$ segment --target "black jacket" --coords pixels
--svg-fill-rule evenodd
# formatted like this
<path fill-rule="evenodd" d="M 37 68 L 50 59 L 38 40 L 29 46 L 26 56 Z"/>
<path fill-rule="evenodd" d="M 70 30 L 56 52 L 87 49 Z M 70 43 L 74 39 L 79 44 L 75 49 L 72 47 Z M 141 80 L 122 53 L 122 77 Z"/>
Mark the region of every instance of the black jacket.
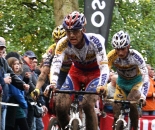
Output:
<path fill-rule="evenodd" d="M 3 68 L 6 73 L 10 73 L 10 75 L 12 79 L 12 83 L 10 83 L 19 89 L 22 90 L 24 90 L 23 84 L 25 84 L 25 82 L 24 82 L 16 75 L 14 73 L 11 67 L 10 68 L 7 62 L 4 58 L 1 57 L 0 60 L 0 66 L 3 67 Z"/>

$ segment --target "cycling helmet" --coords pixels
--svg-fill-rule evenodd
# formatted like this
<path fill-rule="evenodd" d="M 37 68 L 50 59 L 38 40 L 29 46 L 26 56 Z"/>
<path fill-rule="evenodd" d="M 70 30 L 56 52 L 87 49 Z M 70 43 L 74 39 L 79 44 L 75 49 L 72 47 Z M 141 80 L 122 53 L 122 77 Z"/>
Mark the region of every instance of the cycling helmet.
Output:
<path fill-rule="evenodd" d="M 60 39 L 66 35 L 65 29 L 64 29 L 62 25 L 57 26 L 55 29 L 54 29 L 52 33 L 52 37 L 55 39 Z"/>
<path fill-rule="evenodd" d="M 112 39 L 112 44 L 113 48 L 118 49 L 127 47 L 130 43 L 130 39 L 129 35 L 125 32 L 124 31 L 120 31 L 115 34 L 114 35 Z"/>
<path fill-rule="evenodd" d="M 83 25 L 86 25 L 86 19 L 83 13 L 80 13 L 76 11 L 73 12 L 69 14 L 69 15 L 64 18 L 63 24 L 63 28 L 66 29 L 80 29 L 85 26 Z"/>

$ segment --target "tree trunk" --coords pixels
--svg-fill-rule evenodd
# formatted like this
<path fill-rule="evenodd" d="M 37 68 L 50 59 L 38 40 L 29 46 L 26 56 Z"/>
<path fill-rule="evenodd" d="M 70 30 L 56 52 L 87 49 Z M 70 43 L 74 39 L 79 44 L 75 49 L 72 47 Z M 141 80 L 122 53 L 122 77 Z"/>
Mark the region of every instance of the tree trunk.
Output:
<path fill-rule="evenodd" d="M 68 14 L 73 11 L 79 11 L 78 0 L 54 0 L 54 9 L 55 23 L 57 27 L 58 25 L 62 24 L 64 17 Z"/>

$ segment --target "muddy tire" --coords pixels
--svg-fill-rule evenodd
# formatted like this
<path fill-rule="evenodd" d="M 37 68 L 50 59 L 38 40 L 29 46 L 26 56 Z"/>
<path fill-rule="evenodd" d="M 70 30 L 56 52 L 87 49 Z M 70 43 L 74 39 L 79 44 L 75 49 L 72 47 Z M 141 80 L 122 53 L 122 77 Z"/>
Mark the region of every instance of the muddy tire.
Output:
<path fill-rule="evenodd" d="M 52 117 L 50 121 L 49 122 L 47 130 L 61 130 L 60 126 L 56 117 Z"/>
<path fill-rule="evenodd" d="M 74 119 L 72 122 L 71 126 L 72 130 L 79 130 L 79 123 L 77 119 Z"/>
<path fill-rule="evenodd" d="M 115 130 L 123 130 L 123 121 L 119 120 L 115 126 Z"/>

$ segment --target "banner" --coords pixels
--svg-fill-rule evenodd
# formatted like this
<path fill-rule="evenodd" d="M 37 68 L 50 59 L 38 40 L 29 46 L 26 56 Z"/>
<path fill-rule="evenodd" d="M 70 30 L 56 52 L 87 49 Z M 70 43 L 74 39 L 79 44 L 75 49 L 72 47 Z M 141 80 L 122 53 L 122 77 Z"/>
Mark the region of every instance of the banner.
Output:
<path fill-rule="evenodd" d="M 105 39 L 105 46 L 107 47 L 108 38 L 110 26 L 111 25 L 111 21 L 112 17 L 114 4 L 115 0 L 85 0 L 84 3 L 84 13 L 86 17 L 87 21 L 86 30 L 86 32 L 91 33 L 97 33 L 102 35 Z"/>

